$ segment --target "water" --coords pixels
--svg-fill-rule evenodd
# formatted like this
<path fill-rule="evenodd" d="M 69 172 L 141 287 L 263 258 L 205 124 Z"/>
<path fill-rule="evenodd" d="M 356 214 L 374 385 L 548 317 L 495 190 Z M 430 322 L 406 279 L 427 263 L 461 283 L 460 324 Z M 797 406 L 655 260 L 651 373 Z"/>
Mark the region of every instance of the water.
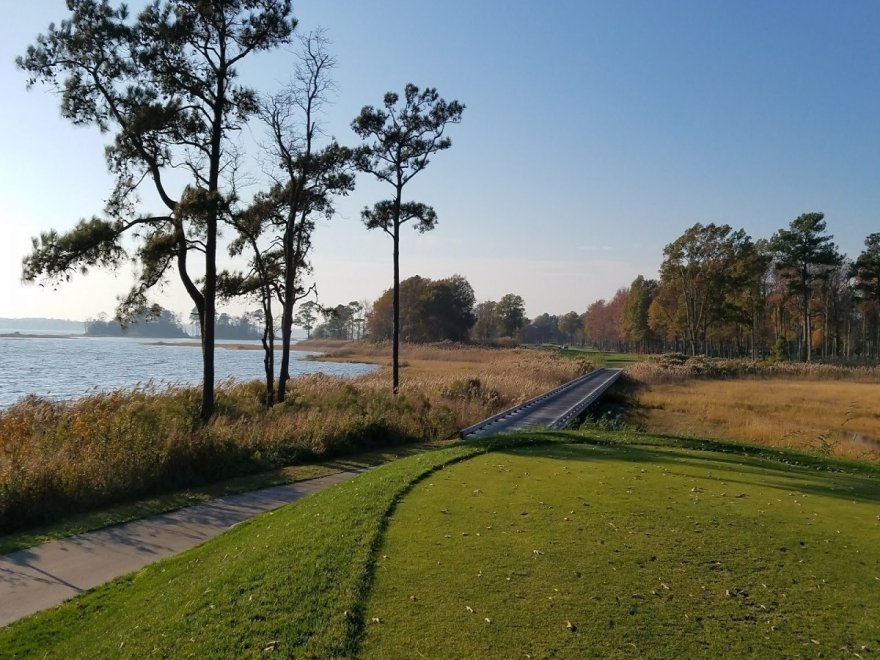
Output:
<path fill-rule="evenodd" d="M 14 338 L 0 337 L 0 407 L 7 407 L 26 395 L 32 394 L 55 399 L 73 399 L 95 390 L 101 391 L 133 387 L 147 383 L 193 385 L 201 382 L 201 350 L 190 340 L 165 340 L 158 346 L 153 339 L 69 337 Z M 216 381 L 230 378 L 245 381 L 264 378 L 262 350 L 225 349 L 221 341 L 215 352 Z M 291 351 L 291 376 L 322 372 L 329 375 L 352 377 L 371 372 L 376 369 L 376 365 L 308 361 L 304 359 L 313 353 Z M 259 342 L 238 341 L 227 344 L 259 346 Z M 276 351 L 276 369 L 280 354 Z"/>

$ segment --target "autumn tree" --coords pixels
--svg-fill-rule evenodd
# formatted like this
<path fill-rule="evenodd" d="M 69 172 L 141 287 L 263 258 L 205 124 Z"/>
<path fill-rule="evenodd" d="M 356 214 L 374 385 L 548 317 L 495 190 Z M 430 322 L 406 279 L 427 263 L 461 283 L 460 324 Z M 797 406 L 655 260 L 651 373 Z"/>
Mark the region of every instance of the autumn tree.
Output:
<path fill-rule="evenodd" d="M 626 342 L 636 346 L 639 351 L 644 352 L 648 350 L 651 338 L 651 333 L 649 321 L 649 310 L 659 284 L 653 280 L 647 280 L 640 274 L 630 285 L 628 295 L 623 310 L 621 325 L 621 333 Z"/>
<path fill-rule="evenodd" d="M 102 216 L 82 220 L 69 232 L 50 231 L 35 239 L 32 253 L 23 261 L 23 280 L 66 280 L 75 272 L 93 267 L 116 267 L 130 257 L 139 265 L 138 282 L 121 302 L 118 315 L 123 318 L 148 308 L 147 293 L 174 268 L 199 313 L 203 361 L 202 420 L 210 419 L 214 406 L 214 354 L 218 232 L 234 201 L 234 193 L 224 186 L 223 174 L 231 159 L 230 140 L 257 110 L 256 93 L 238 82 L 238 66 L 245 58 L 288 42 L 294 27 L 290 0 L 155 0 L 132 19 L 125 4 L 114 8 L 108 0 L 68 0 L 69 17 L 40 35 L 16 64 L 29 75 L 28 84 L 43 83 L 60 95 L 62 116 L 78 126 L 93 126 L 113 136 L 104 153 L 115 182 Z M 161 213 L 140 212 L 139 195 L 149 182 L 165 208 Z M 174 193 L 167 175 L 172 169 L 187 178 L 182 189 Z M 201 256 L 200 273 L 193 275 L 189 259 L 194 253 Z M 140 238 L 133 255 L 125 249 L 125 236 Z"/>
<path fill-rule="evenodd" d="M 684 311 L 680 303 L 680 295 L 671 283 L 660 282 L 652 298 L 648 311 L 648 327 L 651 335 L 659 340 L 661 352 L 665 352 L 671 348 L 674 351 L 684 351 L 684 346 L 682 341 L 685 334 L 685 324 Z"/>
<path fill-rule="evenodd" d="M 721 225 L 696 223 L 675 240 L 664 248 L 664 260 L 660 267 L 661 281 L 677 291 L 684 311 L 685 327 L 691 355 L 696 355 L 698 345 L 704 347 L 709 327 L 724 315 L 727 294 L 734 285 L 730 277 L 734 265 L 743 246 L 751 240 L 742 229 L 735 231 L 728 225 Z"/>
<path fill-rule="evenodd" d="M 408 342 L 420 343 L 445 340 L 450 341 L 465 341 L 476 319 L 474 312 L 475 299 L 473 289 L 466 279 L 458 274 L 438 281 L 416 276 L 403 280 L 400 285 L 401 323 L 401 336 Z M 393 290 L 386 290 L 374 304 L 368 322 L 370 336 L 377 340 L 386 340 L 391 338 L 393 331 Z"/>
<path fill-rule="evenodd" d="M 812 360 L 812 321 L 810 311 L 810 303 L 815 281 L 831 268 L 840 263 L 841 259 L 836 246 L 832 241 L 833 236 L 825 233 L 826 227 L 823 213 L 807 213 L 801 215 L 790 223 L 789 228 L 777 231 L 771 239 L 771 246 L 775 254 L 777 268 L 787 282 L 790 290 L 795 293 L 800 300 L 803 344 L 802 355 L 807 362 Z"/>
<path fill-rule="evenodd" d="M 352 124 L 353 131 L 365 142 L 365 148 L 359 152 L 357 163 L 359 169 L 374 176 L 392 188 L 392 197 L 363 210 L 362 218 L 368 229 L 381 229 L 391 237 L 393 244 L 393 320 L 392 343 L 392 390 L 397 393 L 399 385 L 400 293 L 399 266 L 400 227 L 411 220 L 415 229 L 421 233 L 432 230 L 436 226 L 437 216 L 433 208 L 422 203 L 403 200 L 403 190 L 413 177 L 426 168 L 432 155 L 451 146 L 451 140 L 445 133 L 447 125 L 459 123 L 465 106 L 457 101 L 445 102 L 433 87 L 422 90 L 412 84 L 406 84 L 402 106 L 398 105 L 401 99 L 397 93 L 389 92 L 385 93 L 382 109 L 366 105 Z"/>
<path fill-rule="evenodd" d="M 607 339 L 611 335 L 613 331 L 611 327 L 613 322 L 609 313 L 609 308 L 605 299 L 600 299 L 591 303 L 587 308 L 582 317 L 586 340 L 600 350 L 605 348 Z"/>

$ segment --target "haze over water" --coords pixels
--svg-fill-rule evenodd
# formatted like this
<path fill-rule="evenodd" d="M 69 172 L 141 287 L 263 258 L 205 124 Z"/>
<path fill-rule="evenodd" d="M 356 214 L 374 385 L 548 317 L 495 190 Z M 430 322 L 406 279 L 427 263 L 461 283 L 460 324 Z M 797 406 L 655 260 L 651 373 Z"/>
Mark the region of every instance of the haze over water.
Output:
<path fill-rule="evenodd" d="M 29 338 L 0 337 L 0 408 L 9 406 L 25 396 L 31 394 L 54 399 L 74 399 L 95 391 L 105 391 L 149 384 L 164 385 L 168 384 L 195 385 L 201 382 L 201 352 L 198 346 L 182 345 L 174 340 L 162 340 L 164 345 L 157 345 L 153 339 L 90 337 L 51 337 Z M 264 378 L 261 350 L 237 350 L 224 348 L 220 342 L 216 351 L 216 380 L 232 378 L 242 381 Z M 330 375 L 353 377 L 374 371 L 376 365 L 307 361 L 308 352 L 292 351 L 291 372 L 293 376 L 321 372 Z M 236 344 L 260 342 L 230 342 Z"/>

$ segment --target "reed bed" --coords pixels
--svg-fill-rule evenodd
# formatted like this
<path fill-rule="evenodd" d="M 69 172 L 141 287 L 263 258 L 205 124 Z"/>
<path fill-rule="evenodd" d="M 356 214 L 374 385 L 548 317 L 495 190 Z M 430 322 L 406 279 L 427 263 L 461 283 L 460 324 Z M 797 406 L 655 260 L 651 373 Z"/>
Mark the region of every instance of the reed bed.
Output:
<path fill-rule="evenodd" d="M 388 369 L 350 381 L 318 374 L 294 379 L 288 400 L 267 410 L 262 404 L 262 383 L 223 382 L 217 388 L 215 417 L 205 426 L 198 421 L 199 393 L 198 388 L 148 386 L 136 390 L 95 393 L 71 402 L 55 402 L 31 396 L 0 412 L 0 534 L 149 494 L 210 482 L 248 473 L 398 443 L 449 438 L 461 428 L 590 370 L 589 362 L 562 359 L 543 352 L 520 350 L 467 349 L 450 345 L 406 351 L 423 365 L 420 369 L 405 368 L 399 397 L 391 396 Z"/>

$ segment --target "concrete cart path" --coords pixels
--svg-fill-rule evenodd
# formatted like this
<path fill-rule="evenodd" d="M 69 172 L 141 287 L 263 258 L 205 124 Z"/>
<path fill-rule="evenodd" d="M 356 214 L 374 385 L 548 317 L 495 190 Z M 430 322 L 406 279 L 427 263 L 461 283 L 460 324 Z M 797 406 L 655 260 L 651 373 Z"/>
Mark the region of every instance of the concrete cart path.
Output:
<path fill-rule="evenodd" d="M 269 511 L 355 476 L 360 471 L 348 471 L 300 482 L 217 499 L 195 506 L 47 543 L 0 557 L 0 627 L 40 610 L 54 606 L 69 598 L 114 578 L 139 569 L 162 558 L 182 552 L 218 535 L 238 523 L 264 512 Z"/>

